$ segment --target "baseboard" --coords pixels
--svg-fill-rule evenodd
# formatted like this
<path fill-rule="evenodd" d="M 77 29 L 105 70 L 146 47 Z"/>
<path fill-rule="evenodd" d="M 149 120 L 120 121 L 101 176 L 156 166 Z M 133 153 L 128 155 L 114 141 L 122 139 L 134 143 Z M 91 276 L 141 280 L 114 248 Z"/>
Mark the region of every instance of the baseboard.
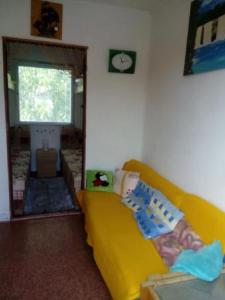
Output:
<path fill-rule="evenodd" d="M 10 221 L 10 214 L 8 213 L 1 213 L 0 211 L 0 222 L 5 222 Z"/>

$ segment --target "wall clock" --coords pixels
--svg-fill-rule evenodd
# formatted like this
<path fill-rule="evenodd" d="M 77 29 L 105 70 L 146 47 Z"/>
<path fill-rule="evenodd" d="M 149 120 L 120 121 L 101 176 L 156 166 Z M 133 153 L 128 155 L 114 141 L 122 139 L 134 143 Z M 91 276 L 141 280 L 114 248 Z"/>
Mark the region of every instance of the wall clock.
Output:
<path fill-rule="evenodd" d="M 135 51 L 119 50 L 110 49 L 109 52 L 109 60 L 108 71 L 110 72 L 119 73 L 123 73 L 132 74 L 135 72 L 136 58 L 136 53 Z"/>

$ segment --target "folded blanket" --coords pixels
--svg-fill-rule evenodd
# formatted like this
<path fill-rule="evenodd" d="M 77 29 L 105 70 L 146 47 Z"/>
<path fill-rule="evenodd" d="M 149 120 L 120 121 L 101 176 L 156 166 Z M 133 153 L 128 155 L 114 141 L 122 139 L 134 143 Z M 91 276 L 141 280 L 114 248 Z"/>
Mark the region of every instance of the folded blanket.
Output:
<path fill-rule="evenodd" d="M 204 246 L 204 244 L 197 233 L 193 230 L 189 223 L 183 218 L 176 226 L 172 232 L 165 234 L 153 239 L 153 241 L 160 255 L 168 266 L 172 266 L 176 259 L 183 249 L 187 249 L 198 250 Z"/>
<path fill-rule="evenodd" d="M 216 279 L 220 275 L 223 268 L 223 256 L 221 242 L 217 241 L 209 245 L 204 247 L 198 251 L 188 250 L 183 250 L 170 270 L 173 272 L 184 272 L 206 281 L 212 281 Z"/>

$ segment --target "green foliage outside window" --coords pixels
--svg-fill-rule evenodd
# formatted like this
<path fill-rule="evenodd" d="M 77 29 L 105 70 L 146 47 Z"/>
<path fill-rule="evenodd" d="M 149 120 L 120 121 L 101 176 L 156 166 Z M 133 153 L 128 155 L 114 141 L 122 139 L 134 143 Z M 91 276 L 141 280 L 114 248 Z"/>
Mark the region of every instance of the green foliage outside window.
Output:
<path fill-rule="evenodd" d="M 62 123 L 71 123 L 71 109 L 72 97 L 71 92 L 72 74 L 71 70 L 66 70 L 50 68 L 37 67 L 23 66 L 19 66 L 19 114 L 20 122 L 39 122 Z"/>

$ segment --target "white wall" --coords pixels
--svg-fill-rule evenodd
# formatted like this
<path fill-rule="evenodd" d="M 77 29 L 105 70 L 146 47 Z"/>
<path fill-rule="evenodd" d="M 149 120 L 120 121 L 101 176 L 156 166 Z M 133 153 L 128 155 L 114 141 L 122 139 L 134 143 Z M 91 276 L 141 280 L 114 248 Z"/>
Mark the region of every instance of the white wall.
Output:
<path fill-rule="evenodd" d="M 150 28 L 150 17 L 149 13 L 132 9 L 107 6 L 71 0 L 56 0 L 64 4 L 63 27 L 63 38 L 62 42 L 88 46 L 88 75 L 87 98 L 87 153 L 86 162 L 87 168 L 101 167 L 110 169 L 120 165 L 126 160 L 133 157 L 142 159 L 144 106 L 147 96 L 147 74 L 149 62 Z M 30 34 L 30 0 L 0 0 L 0 35 L 34 39 Z M 7 216 L 9 211 L 8 199 L 5 126 L 4 104 L 2 58 L 2 52 L 0 52 L 0 139 L 1 147 L 0 164 L 1 168 L 0 177 L 0 216 Z M 107 73 L 108 48 L 137 50 L 137 66 L 135 75 Z"/>
<path fill-rule="evenodd" d="M 184 77 L 183 73 L 190 6 L 190 0 L 172 0 L 166 2 L 163 9 L 153 16 L 152 22 L 153 26 L 151 45 L 151 73 L 149 93 L 149 99 L 146 112 L 144 159 L 164 175 L 189 192 L 199 194 L 225 211 L 225 86 L 224 82 L 225 70 Z"/>

